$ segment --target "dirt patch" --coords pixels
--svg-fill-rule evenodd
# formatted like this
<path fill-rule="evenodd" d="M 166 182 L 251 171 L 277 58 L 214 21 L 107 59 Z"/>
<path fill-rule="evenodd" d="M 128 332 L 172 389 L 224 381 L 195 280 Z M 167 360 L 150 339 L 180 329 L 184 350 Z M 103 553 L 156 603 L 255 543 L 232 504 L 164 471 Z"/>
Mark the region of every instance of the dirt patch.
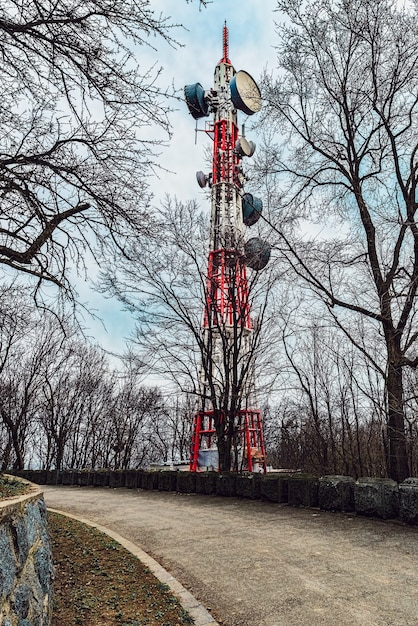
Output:
<path fill-rule="evenodd" d="M 112 539 L 96 530 L 81 523 L 53 513 L 49 513 L 49 521 L 53 550 L 55 572 L 53 626 L 181 626 L 194 623 L 192 619 L 183 609 L 165 585 L 161 584 L 136 558 Z"/>

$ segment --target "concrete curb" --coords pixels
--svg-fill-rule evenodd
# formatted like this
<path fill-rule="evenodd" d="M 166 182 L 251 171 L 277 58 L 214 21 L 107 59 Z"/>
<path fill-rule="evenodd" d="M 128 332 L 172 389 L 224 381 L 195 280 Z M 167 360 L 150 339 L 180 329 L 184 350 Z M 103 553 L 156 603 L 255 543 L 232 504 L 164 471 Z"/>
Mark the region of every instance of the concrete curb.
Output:
<path fill-rule="evenodd" d="M 180 582 L 176 579 L 155 560 L 135 544 L 131 542 L 112 530 L 85 518 L 73 515 L 66 512 L 48 507 L 48 511 L 62 515 L 85 524 L 96 529 L 112 538 L 120 544 L 143 563 L 159 581 L 167 585 L 171 591 L 179 600 L 182 606 L 193 618 L 195 622 L 195 626 L 220 626 L 201 603 L 188 591 L 182 586 Z"/>

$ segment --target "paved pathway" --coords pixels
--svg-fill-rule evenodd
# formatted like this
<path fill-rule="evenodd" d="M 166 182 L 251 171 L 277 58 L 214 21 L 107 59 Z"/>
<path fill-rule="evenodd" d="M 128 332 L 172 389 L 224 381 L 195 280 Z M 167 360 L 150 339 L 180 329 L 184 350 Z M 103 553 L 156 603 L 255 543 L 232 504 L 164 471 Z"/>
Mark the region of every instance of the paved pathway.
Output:
<path fill-rule="evenodd" d="M 200 600 L 224 626 L 418 626 L 418 527 L 411 528 L 392 522 L 384 522 L 357 517 L 244 500 L 137 490 L 67 487 L 44 487 L 47 506 L 81 516 L 112 529 L 150 554 Z"/>

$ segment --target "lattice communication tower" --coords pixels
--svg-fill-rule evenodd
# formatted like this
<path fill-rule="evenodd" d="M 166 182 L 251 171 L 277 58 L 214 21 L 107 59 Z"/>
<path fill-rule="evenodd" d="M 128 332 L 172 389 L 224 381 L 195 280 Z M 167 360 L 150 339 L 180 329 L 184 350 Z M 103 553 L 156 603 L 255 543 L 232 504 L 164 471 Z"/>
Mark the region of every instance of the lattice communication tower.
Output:
<path fill-rule="evenodd" d="M 190 461 L 191 472 L 219 468 L 217 429 L 223 418 L 213 400 L 216 388 L 221 395 L 229 374 L 225 370 L 228 366 L 223 353 L 232 346 L 238 351 L 233 362 L 243 364 L 250 353 L 252 328 L 248 287 L 247 266 L 257 272 L 265 267 L 270 257 L 270 246 L 257 237 L 245 239 L 245 230 L 259 220 L 263 206 L 261 200 L 244 191 L 245 176 L 242 166 L 242 159 L 254 155 L 255 143 L 246 139 L 244 125 L 240 134 L 238 124 L 238 110 L 248 116 L 258 112 L 261 107 L 260 91 L 254 79 L 246 72 L 241 70 L 236 72 L 229 58 L 229 36 L 226 24 L 223 29 L 223 55 L 214 72 L 214 86 L 206 92 L 200 83 L 185 86 L 185 98 L 189 111 L 195 120 L 212 115 L 212 120 L 206 123 L 205 131 L 213 142 L 212 170 L 207 174 L 199 170 L 196 175 L 199 187 L 209 186 L 211 195 L 211 225 L 203 326 L 203 338 L 207 348 L 204 359 L 211 361 L 202 364 L 199 403 L 194 417 Z M 231 470 L 251 472 L 266 472 L 266 463 L 262 424 L 260 410 L 254 407 L 254 377 L 251 368 L 242 386 L 232 419 L 234 449 L 231 458 Z"/>

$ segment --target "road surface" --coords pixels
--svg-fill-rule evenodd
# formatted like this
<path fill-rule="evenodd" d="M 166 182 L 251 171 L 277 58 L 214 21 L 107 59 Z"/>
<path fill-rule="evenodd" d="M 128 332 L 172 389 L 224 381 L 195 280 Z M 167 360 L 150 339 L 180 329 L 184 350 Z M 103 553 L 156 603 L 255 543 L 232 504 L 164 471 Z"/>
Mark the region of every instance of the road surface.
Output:
<path fill-rule="evenodd" d="M 105 526 L 118 533 L 150 554 L 207 607 L 218 621 L 226 626 L 418 626 L 418 528 L 348 515 L 240 499 L 135 490 L 44 486 L 44 494 L 47 506 L 69 512 Z"/>

